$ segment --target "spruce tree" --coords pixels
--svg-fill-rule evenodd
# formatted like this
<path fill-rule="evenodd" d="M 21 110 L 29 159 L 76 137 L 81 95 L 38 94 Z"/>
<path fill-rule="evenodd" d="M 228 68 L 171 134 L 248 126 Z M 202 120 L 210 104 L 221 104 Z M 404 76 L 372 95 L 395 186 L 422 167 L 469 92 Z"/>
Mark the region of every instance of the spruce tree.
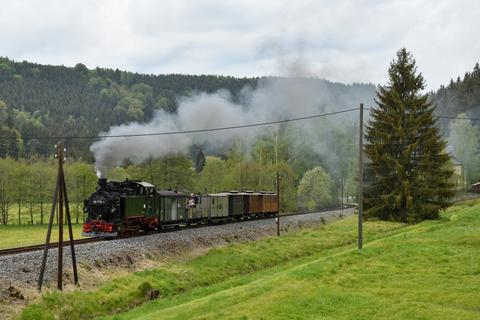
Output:
<path fill-rule="evenodd" d="M 434 107 L 428 100 L 428 96 L 420 92 L 426 87 L 422 74 L 417 72 L 416 64 L 411 54 L 404 48 L 398 51 L 396 59 L 392 61 L 388 71 L 389 81 L 388 86 L 379 88 L 376 102 L 378 106 L 372 110 L 370 120 L 367 126 L 365 152 L 368 158 L 366 162 L 366 172 L 365 202 L 366 216 L 376 218 L 414 223 L 427 219 L 438 219 L 439 211 L 448 207 L 448 199 L 454 195 L 453 185 L 450 178 L 453 173 L 449 165 L 450 157 L 445 151 L 446 143 L 441 137 L 434 116 Z"/>

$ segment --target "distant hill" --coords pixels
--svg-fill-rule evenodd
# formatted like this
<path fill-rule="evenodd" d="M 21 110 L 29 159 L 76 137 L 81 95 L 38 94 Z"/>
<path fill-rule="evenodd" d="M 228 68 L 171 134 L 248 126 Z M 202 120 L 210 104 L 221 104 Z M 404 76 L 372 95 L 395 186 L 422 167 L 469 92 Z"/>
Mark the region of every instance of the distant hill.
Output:
<path fill-rule="evenodd" d="M 73 67 L 45 65 L 27 62 L 16 62 L 6 58 L 0 58 L 0 136 L 28 137 L 47 136 L 94 136 L 112 126 L 134 121 L 143 122 L 149 121 L 156 109 L 164 109 L 169 112 L 175 112 L 177 107 L 177 97 L 194 94 L 201 91 L 211 93 L 223 88 L 230 91 L 234 100 L 238 98 L 240 91 L 246 86 L 255 88 L 260 78 L 237 78 L 226 76 L 204 75 L 186 75 L 176 74 L 162 75 L 142 74 L 110 69 L 98 68 L 91 70 L 81 63 Z M 17 157 L 45 156 L 51 154 L 53 141 L 48 141 L 27 139 L 18 143 L 2 139 L 0 143 L 0 157 L 10 156 Z M 364 97 L 372 99 L 375 92 L 375 86 L 370 84 L 357 84 L 347 85 L 320 79 L 309 79 L 332 92 L 333 103 L 345 101 L 346 97 Z M 69 154 L 74 157 L 92 160 L 88 147 L 92 141 L 77 141 L 69 147 Z"/>
<path fill-rule="evenodd" d="M 189 95 L 196 91 L 213 92 L 222 88 L 228 89 L 235 96 L 245 85 L 256 86 L 256 78 L 239 78 L 206 75 L 196 76 L 175 74 L 169 75 L 146 75 L 110 69 L 88 69 L 81 63 L 72 68 L 61 66 L 42 65 L 28 62 L 15 62 L 5 58 L 0 58 L 0 100 L 6 103 L 6 110 L 0 105 L 0 112 L 8 114 L 0 117 L 1 136 L 7 135 L 24 137 L 31 136 L 49 136 L 96 135 L 112 126 L 132 121 L 149 121 L 155 109 L 161 108 L 174 112 L 176 108 L 176 97 L 180 95 Z M 0 145 L 0 156 L 10 155 L 12 156 L 36 154 L 46 155 L 51 153 L 51 142 L 28 140 L 21 146 L 7 148 L 4 143 Z M 69 151 L 77 157 L 88 157 L 88 146 L 91 141 L 81 143 L 77 142 Z"/>

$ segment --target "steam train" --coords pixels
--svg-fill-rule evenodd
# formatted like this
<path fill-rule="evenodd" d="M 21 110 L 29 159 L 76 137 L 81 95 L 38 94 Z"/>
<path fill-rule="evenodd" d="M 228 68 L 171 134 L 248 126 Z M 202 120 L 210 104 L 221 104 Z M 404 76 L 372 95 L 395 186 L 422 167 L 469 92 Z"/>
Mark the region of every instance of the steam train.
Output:
<path fill-rule="evenodd" d="M 201 223 L 211 223 L 222 220 L 238 220 L 262 216 L 270 216 L 276 214 L 278 210 L 278 199 L 277 194 L 269 192 L 238 192 L 234 191 L 201 195 L 187 195 L 175 190 L 160 190 L 148 182 L 134 180 L 116 181 L 108 181 L 104 178 L 99 178 L 97 190 L 84 202 L 84 211 L 87 217 L 83 227 L 82 236 L 112 238 L 124 235 L 132 235 L 148 231 Z"/>

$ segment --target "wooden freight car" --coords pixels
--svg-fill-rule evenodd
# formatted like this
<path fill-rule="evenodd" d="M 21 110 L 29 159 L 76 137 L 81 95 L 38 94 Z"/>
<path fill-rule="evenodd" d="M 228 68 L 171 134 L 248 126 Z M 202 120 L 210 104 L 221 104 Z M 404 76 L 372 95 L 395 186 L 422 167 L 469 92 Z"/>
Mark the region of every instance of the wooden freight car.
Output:
<path fill-rule="evenodd" d="M 263 193 L 262 201 L 263 199 L 262 212 L 265 213 L 276 213 L 278 210 L 278 199 L 277 194 L 273 193 L 268 193 L 264 192 L 266 193 Z"/>
<path fill-rule="evenodd" d="M 244 209 L 245 213 L 249 215 L 253 215 L 261 213 L 263 213 L 263 194 L 259 193 L 251 192 L 245 192 L 245 198 Z"/>

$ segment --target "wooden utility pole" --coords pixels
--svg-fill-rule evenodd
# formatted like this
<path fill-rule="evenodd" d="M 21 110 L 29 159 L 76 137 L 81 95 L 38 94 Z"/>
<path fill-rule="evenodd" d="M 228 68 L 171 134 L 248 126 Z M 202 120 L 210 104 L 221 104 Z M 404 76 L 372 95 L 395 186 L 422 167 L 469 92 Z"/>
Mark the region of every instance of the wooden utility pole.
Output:
<path fill-rule="evenodd" d="M 341 181 L 341 213 L 343 217 L 344 209 L 344 180 L 343 178 L 339 181 Z"/>
<path fill-rule="evenodd" d="M 363 245 L 363 108 L 364 108 L 363 104 L 360 104 L 359 127 L 359 157 L 358 162 L 359 168 L 358 172 L 359 176 L 358 195 L 358 249 L 362 249 Z"/>
<path fill-rule="evenodd" d="M 277 201 L 278 206 L 277 209 L 277 231 L 277 236 L 280 236 L 280 175 L 278 170 L 277 169 L 276 176 L 276 183 Z"/>
<path fill-rule="evenodd" d="M 55 191 L 53 196 L 52 207 L 47 232 L 42 262 L 38 282 L 38 291 L 42 288 L 44 274 L 50 245 L 50 241 L 55 212 L 58 202 L 58 225 L 59 229 L 58 258 L 57 288 L 62 291 L 63 283 L 63 229 L 64 207 L 69 231 L 70 244 L 74 281 L 75 285 L 78 284 L 78 278 L 74 245 L 73 234 L 68 198 L 66 188 L 63 166 L 65 149 L 60 142 L 55 146 L 56 150 L 55 156 L 58 160 L 58 170 Z"/>

